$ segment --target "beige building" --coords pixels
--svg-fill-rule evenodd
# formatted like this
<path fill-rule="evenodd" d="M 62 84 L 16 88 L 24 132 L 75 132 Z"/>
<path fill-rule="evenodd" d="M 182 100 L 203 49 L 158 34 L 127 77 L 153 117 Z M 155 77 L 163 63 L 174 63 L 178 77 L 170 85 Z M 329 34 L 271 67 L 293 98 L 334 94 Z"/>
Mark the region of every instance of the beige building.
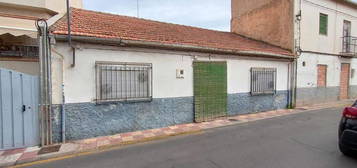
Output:
<path fill-rule="evenodd" d="M 37 34 L 35 23 L 36 19 L 48 19 L 57 15 L 60 16 L 66 12 L 66 0 L 53 0 L 0 0 L 0 68 L 10 69 L 34 75 L 39 75 L 38 57 Z M 71 6 L 81 8 L 82 6 L 82 0 L 71 0 Z"/>

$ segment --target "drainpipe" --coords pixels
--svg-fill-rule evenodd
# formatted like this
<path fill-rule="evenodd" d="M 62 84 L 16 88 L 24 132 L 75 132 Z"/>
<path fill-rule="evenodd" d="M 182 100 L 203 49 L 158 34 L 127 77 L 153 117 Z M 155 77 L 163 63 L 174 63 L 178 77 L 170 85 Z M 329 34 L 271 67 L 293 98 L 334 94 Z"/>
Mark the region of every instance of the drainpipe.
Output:
<path fill-rule="evenodd" d="M 297 57 L 292 63 L 292 85 L 291 89 L 292 91 L 291 95 L 292 93 L 291 102 L 291 108 L 295 108 L 296 107 L 296 103 L 297 87 Z"/>
<path fill-rule="evenodd" d="M 298 59 L 302 51 L 301 48 L 301 28 L 302 10 L 302 0 L 299 0 L 298 5 L 298 12 L 295 16 L 294 18 L 294 22 L 296 26 L 294 26 L 294 32 L 297 31 L 298 31 L 298 39 L 297 37 L 298 42 L 297 45 L 295 40 L 294 51 L 295 57 L 293 61 L 291 63 L 291 76 L 290 81 L 291 79 L 290 96 L 290 108 L 294 108 L 296 107 L 297 89 L 297 71 Z"/>
<path fill-rule="evenodd" d="M 61 115 L 61 139 L 62 143 L 65 143 L 66 139 L 66 119 L 65 102 L 64 85 L 64 81 L 62 81 L 62 96 Z M 68 35 L 67 37 L 69 46 L 72 51 L 72 62 L 71 67 L 75 67 L 75 49 L 72 45 L 71 28 L 71 24 L 70 9 L 70 5 L 69 0 L 66 0 L 67 16 L 67 23 Z M 62 71 L 63 75 L 61 76 L 64 76 L 64 64 L 62 67 Z M 64 63 L 64 58 L 62 55 L 63 61 L 63 65 Z M 62 77 L 62 80 L 64 80 L 64 77 Z"/>
<path fill-rule="evenodd" d="M 67 39 L 68 37 L 68 44 L 72 51 L 72 62 L 71 67 L 75 67 L 76 61 L 75 49 L 72 45 L 71 29 L 71 23 L 70 8 L 70 4 L 69 0 L 66 0 L 67 14 L 67 23 L 68 35 Z"/>
<path fill-rule="evenodd" d="M 66 125 L 65 119 L 66 121 L 65 108 L 65 101 L 64 88 L 64 84 L 62 84 L 62 99 L 61 114 L 61 133 L 62 143 L 65 143 L 66 139 L 66 128 L 65 125 L 66 127 L 65 123 Z M 61 72 L 64 73 L 64 71 Z"/>

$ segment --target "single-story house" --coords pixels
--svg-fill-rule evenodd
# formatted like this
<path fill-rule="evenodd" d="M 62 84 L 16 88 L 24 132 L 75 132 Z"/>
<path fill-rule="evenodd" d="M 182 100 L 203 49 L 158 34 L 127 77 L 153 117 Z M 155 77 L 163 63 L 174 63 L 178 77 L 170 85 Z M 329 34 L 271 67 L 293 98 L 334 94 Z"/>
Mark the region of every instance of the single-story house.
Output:
<path fill-rule="evenodd" d="M 50 27 L 50 33 L 56 39 L 51 42 L 52 68 L 52 101 L 53 105 L 52 126 L 54 141 L 60 141 L 62 128 L 65 128 L 66 140 L 74 140 L 114 134 L 131 131 L 156 128 L 185 123 L 208 121 L 220 117 L 287 108 L 291 101 L 291 92 L 294 54 L 290 51 L 263 42 L 250 39 L 234 33 L 210 30 L 137 18 L 72 8 L 71 13 L 71 46 L 68 45 L 67 17 L 63 17 Z M 65 113 L 65 123 L 62 117 Z"/>

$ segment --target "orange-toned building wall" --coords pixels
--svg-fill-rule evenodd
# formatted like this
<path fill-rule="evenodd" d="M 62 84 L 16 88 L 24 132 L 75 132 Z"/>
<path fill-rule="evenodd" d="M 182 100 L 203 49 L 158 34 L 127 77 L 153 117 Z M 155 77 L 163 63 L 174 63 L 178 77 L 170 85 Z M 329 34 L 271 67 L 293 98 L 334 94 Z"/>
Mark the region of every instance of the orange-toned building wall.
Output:
<path fill-rule="evenodd" d="M 293 50 L 294 46 L 294 22 L 293 24 L 294 16 L 294 0 L 232 0 L 232 10 L 231 31 L 238 34 L 251 38 L 267 42 L 268 43 L 279 46 L 283 48 Z"/>

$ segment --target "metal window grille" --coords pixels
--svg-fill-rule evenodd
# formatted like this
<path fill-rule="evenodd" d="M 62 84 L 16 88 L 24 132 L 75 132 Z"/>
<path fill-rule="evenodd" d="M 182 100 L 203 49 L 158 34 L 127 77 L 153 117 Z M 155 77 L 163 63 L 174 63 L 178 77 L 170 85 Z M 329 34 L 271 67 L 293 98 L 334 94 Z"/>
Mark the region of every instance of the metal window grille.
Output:
<path fill-rule="evenodd" d="M 344 36 L 343 38 L 342 36 L 342 53 L 347 54 L 356 54 L 357 52 L 357 37 L 348 36 Z"/>
<path fill-rule="evenodd" d="M 36 57 L 40 56 L 38 55 L 39 51 L 39 47 L 37 46 L 30 46 L 12 45 L 0 45 L 0 56 L 6 56 L 23 57 Z"/>
<path fill-rule="evenodd" d="M 96 91 L 96 98 L 97 102 L 103 102 L 126 101 L 152 101 L 152 64 L 130 63 L 116 63 L 96 62 L 96 84 L 97 82 Z"/>
<path fill-rule="evenodd" d="M 251 68 L 251 93 L 252 95 L 271 94 L 275 94 L 276 92 L 276 80 L 277 72 L 276 68 Z"/>

